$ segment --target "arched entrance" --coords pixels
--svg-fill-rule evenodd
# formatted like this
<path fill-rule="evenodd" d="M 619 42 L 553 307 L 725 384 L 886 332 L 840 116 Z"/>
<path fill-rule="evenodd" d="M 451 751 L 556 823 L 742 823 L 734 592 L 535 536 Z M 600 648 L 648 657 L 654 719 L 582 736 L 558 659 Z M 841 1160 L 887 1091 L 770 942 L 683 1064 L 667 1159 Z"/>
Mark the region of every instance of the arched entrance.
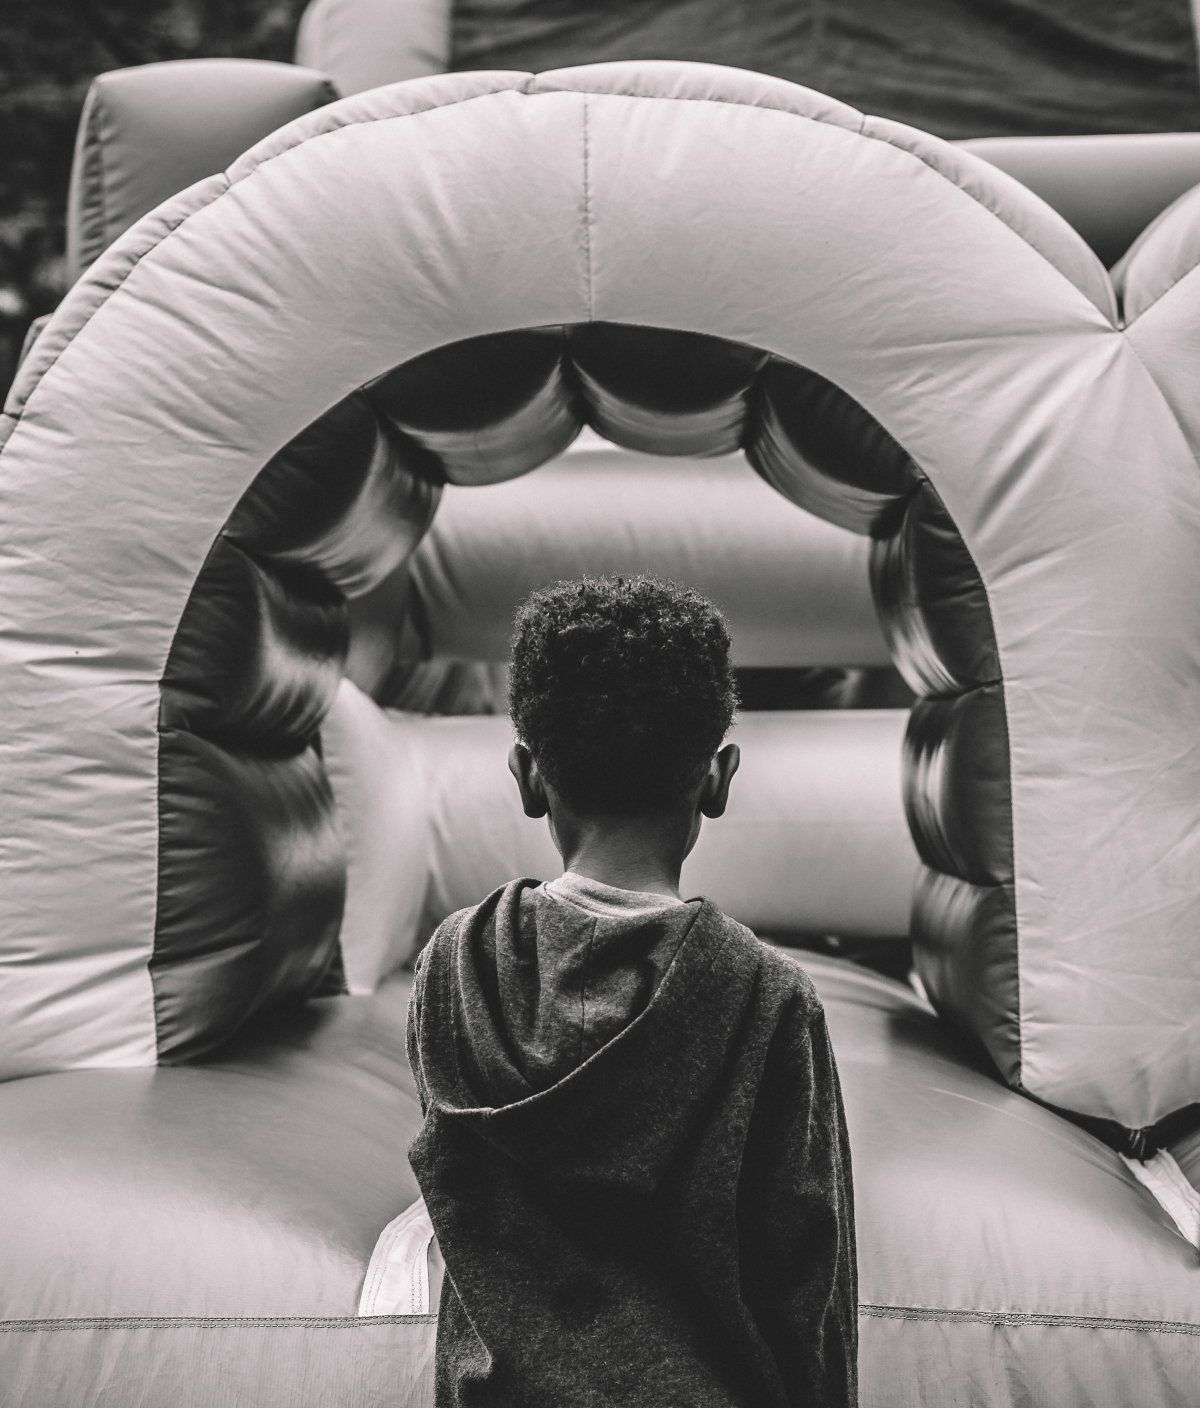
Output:
<path fill-rule="evenodd" d="M 925 696 L 910 730 L 909 814 L 927 869 L 915 902 L 919 962 L 937 1002 L 981 1038 L 1007 1078 L 1055 1105 L 1140 1126 L 1195 1098 L 1200 1047 L 1191 977 L 1197 912 L 1196 646 L 1175 604 L 1197 599 L 1200 481 L 1178 421 L 1120 328 L 1109 278 L 1078 237 L 1027 192 L 967 155 L 786 84 L 735 72 L 649 64 L 542 75 L 460 75 L 362 95 L 300 120 L 132 230 L 101 259 L 36 345 L 11 405 L 1 469 L 7 742 L 2 930 L 9 970 L 4 1070 L 149 1062 L 220 1034 L 234 990 L 246 1004 L 316 981 L 336 938 L 340 865 L 319 757 L 308 744 L 340 671 L 345 603 L 395 566 L 429 520 L 455 429 L 421 422 L 431 392 L 404 386 L 418 359 L 476 338 L 524 337 L 519 394 L 488 417 L 514 474 L 554 452 L 584 412 L 616 438 L 645 434 L 666 403 L 640 402 L 658 367 L 686 400 L 667 419 L 707 448 L 740 436 L 765 477 L 807 507 L 877 536 L 875 583 L 899 661 Z M 223 853 L 239 875 L 222 902 L 251 906 L 206 930 L 196 901 Z"/>

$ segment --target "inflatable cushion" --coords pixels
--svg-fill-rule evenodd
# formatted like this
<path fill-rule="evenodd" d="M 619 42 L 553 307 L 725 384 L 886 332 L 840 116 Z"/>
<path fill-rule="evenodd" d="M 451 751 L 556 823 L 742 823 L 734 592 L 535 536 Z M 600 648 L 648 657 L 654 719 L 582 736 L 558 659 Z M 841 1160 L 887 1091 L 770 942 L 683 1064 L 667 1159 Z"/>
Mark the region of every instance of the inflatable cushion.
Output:
<path fill-rule="evenodd" d="M 563 869 L 545 823 L 525 818 L 506 760 L 513 736 L 507 717 L 429 718 L 381 710 L 346 681 L 323 730 L 324 750 L 348 847 L 347 901 L 341 941 L 350 991 L 367 991 L 392 967 L 409 959 L 439 921 L 517 876 L 551 879 Z M 907 714 L 901 710 L 742 714 L 730 735 L 743 749 L 726 816 L 706 823 L 680 880 L 685 894 L 703 894 L 759 932 L 900 938 L 908 932 L 910 898 L 917 861 L 901 805 L 901 747 Z"/>
<path fill-rule="evenodd" d="M 1157 215 L 1200 180 L 1200 133 L 1188 131 L 1053 137 L 988 137 L 965 141 L 961 145 L 1010 174 L 1045 200 L 1077 229 L 1107 266 L 1113 266 Z"/>
<path fill-rule="evenodd" d="M 434 1318 L 355 1316 L 375 1239 L 419 1193 L 404 1154 L 421 1118 L 402 1044 L 409 978 L 399 976 L 370 997 L 323 999 L 233 1045 L 221 1059 L 188 1069 L 60 1073 L 0 1084 L 0 1237 L 7 1273 L 0 1285 L 0 1377 L 5 1402 L 27 1408 L 120 1404 L 122 1408 L 289 1408 L 331 1402 L 342 1408 L 431 1408 Z M 860 1274 L 860 1376 L 862 1408 L 1006 1408 L 1043 1403 L 1062 1408 L 1167 1408 L 1192 1401 L 1200 1309 L 1194 1252 L 1117 1156 L 1085 1133 L 1001 1086 L 965 1060 L 927 1006 L 903 986 L 844 962 L 800 954 L 825 1003 L 842 1082 L 853 1153 Z M 1175 1151 L 1194 1179 L 1200 1160 L 1195 1138 Z"/>
<path fill-rule="evenodd" d="M 450 64 L 450 0 L 328 0 L 313 0 L 304 11 L 297 34 L 295 61 L 329 74 L 342 94 L 349 95 L 383 85 L 444 71 Z"/>
<path fill-rule="evenodd" d="M 740 455 L 701 460 L 673 459 L 618 448 L 585 435 L 563 456 L 530 475 L 485 488 L 447 487 L 436 519 L 411 560 L 412 611 L 429 656 L 498 661 L 507 659 L 514 611 L 531 589 L 574 575 L 647 571 L 697 588 L 720 606 L 730 620 L 736 664 L 743 666 L 885 665 L 891 662 L 870 594 L 867 541 L 797 508 L 769 489 Z"/>
<path fill-rule="evenodd" d="M 0 1400 L 21 1408 L 120 1404 L 122 1408 L 296 1407 L 305 1404 L 431 1408 L 432 1317 L 357 1318 L 356 1308 L 371 1250 L 384 1226 L 420 1195 L 405 1153 L 422 1117 L 402 1043 L 408 979 L 367 998 L 319 1001 L 229 1048 L 219 1062 L 184 1069 L 60 1073 L 0 1085 L 0 1121 L 6 1133 L 0 1163 L 0 1239 L 8 1270 L 0 1295 Z"/>
<path fill-rule="evenodd" d="M 854 1166 L 860 1301 L 860 1383 L 862 1408 L 1033 1408 L 1171 1408 L 1192 1401 L 1200 1326 L 1200 1290 L 1195 1251 L 1118 1155 L 1090 1135 L 996 1083 L 986 1068 L 973 1065 L 924 1003 L 902 985 L 846 964 L 806 953 L 800 956 L 825 1005 L 844 1095 Z M 1200 1173 L 1197 1138 L 1172 1146 L 1192 1180 Z"/>
<path fill-rule="evenodd" d="M 337 98 L 337 91 L 323 74 L 303 67 L 261 61 L 223 58 L 153 63 L 101 74 L 89 88 L 78 130 L 67 209 L 67 261 L 70 278 L 75 279 L 122 233 L 143 215 L 189 185 L 229 166 L 242 152 L 275 129 Z"/>

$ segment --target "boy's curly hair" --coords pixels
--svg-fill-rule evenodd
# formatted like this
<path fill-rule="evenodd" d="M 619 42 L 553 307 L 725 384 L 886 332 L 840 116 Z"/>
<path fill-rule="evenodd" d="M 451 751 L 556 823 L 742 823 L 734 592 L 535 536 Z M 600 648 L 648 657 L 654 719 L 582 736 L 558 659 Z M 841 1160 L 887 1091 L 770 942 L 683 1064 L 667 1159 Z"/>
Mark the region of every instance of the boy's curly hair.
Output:
<path fill-rule="evenodd" d="M 699 593 L 646 575 L 560 582 L 532 593 L 516 612 L 508 707 L 519 740 L 529 748 L 546 780 L 572 807 L 609 815 L 646 815 L 670 809 L 699 781 L 730 727 L 737 701 L 727 624 L 720 611 Z"/>

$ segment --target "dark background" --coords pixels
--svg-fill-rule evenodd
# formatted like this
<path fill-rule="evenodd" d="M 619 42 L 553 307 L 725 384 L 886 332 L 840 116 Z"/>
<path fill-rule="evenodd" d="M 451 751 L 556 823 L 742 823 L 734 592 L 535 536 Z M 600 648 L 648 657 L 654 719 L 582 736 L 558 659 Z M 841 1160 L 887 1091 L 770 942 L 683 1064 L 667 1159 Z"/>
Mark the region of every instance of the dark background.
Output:
<path fill-rule="evenodd" d="M 1200 125 L 1200 85 L 1190 0 L 454 0 L 452 34 L 453 68 L 542 70 L 603 60 L 671 57 L 753 69 L 820 90 L 869 113 L 902 121 L 946 138 L 1192 130 Z"/>
<path fill-rule="evenodd" d="M 209 56 L 228 56 L 291 60 L 296 27 L 306 0 L 0 0 L 0 396 L 8 388 L 27 325 L 35 317 L 54 308 L 65 290 L 63 220 L 76 126 L 90 80 L 103 71 L 154 61 Z"/>
<path fill-rule="evenodd" d="M 755 69 L 815 87 L 868 112 L 905 121 L 945 137 L 1190 130 L 1200 127 L 1200 90 L 1190 0 L 454 0 L 451 67 L 541 70 L 606 59 L 667 57 L 724 63 Z M 63 219 L 76 125 L 89 82 L 101 71 L 155 61 L 218 55 L 290 61 L 304 0 L 0 0 L 0 398 L 11 380 L 25 331 L 33 318 L 54 308 L 65 290 Z"/>

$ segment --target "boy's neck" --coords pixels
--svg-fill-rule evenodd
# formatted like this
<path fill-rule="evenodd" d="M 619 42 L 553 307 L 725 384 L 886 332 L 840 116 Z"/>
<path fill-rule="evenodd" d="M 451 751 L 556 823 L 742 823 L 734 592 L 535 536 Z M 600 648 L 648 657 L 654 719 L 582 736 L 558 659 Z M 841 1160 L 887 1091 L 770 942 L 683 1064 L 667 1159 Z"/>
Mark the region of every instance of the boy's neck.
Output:
<path fill-rule="evenodd" d="M 706 772 L 673 808 L 648 817 L 599 815 L 574 809 L 541 775 L 536 761 L 527 745 L 515 741 L 510 751 L 508 763 L 519 789 L 525 814 L 532 818 L 548 817 L 551 836 L 567 870 L 614 888 L 679 898 L 679 881 L 682 864 L 698 838 L 704 817 L 719 817 L 724 813 L 731 781 L 739 765 L 740 753 L 736 744 L 725 744 L 711 761 Z"/>
<path fill-rule="evenodd" d="M 658 817 L 609 818 L 553 817 L 551 823 L 562 854 L 565 869 L 602 884 L 629 891 L 660 894 L 679 899 L 680 871 L 688 845 L 691 817 L 685 815 L 679 819 Z"/>

